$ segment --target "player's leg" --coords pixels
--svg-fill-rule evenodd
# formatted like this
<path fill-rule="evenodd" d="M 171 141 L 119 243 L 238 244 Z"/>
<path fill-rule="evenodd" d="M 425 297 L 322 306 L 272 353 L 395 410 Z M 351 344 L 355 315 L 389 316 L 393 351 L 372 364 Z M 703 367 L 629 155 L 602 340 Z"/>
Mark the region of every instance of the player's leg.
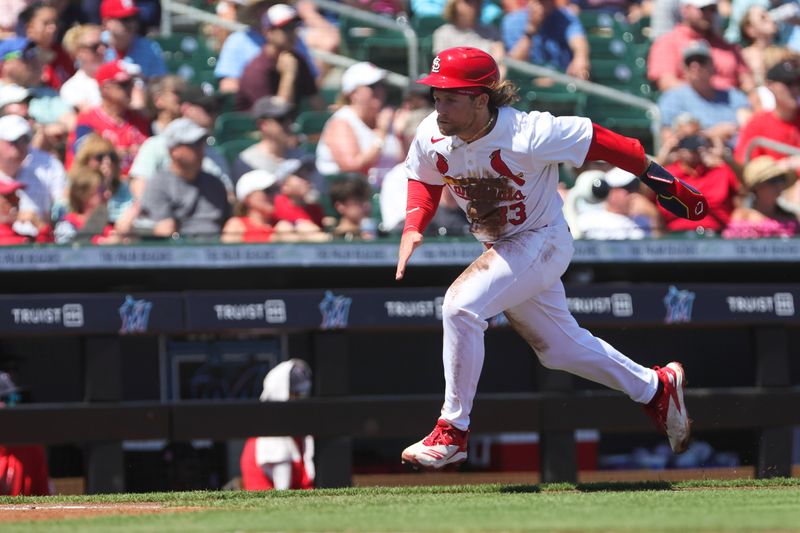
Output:
<path fill-rule="evenodd" d="M 568 265 L 572 253 L 570 232 L 564 225 L 525 232 L 500 241 L 482 255 L 459 276 L 446 293 L 442 310 L 443 332 L 443 356 L 445 383 L 445 397 L 440 420 L 431 435 L 403 451 L 403 460 L 427 467 L 436 468 L 466 459 L 466 434 L 470 421 L 469 417 L 484 359 L 484 332 L 487 326 L 487 319 L 521 302 L 557 281 Z"/>
<path fill-rule="evenodd" d="M 673 451 L 680 452 L 687 447 L 690 432 L 688 415 L 683 400 L 684 373 L 679 363 L 671 363 L 662 369 L 650 369 L 636 363 L 609 344 L 578 325 L 568 309 L 563 285 L 559 279 L 552 286 L 519 305 L 505 312 L 510 324 L 534 349 L 543 365 L 549 368 L 563 370 L 625 393 L 633 400 L 647 406 L 646 410 L 658 425 L 668 435 Z M 662 392 L 655 398 L 657 391 Z"/>

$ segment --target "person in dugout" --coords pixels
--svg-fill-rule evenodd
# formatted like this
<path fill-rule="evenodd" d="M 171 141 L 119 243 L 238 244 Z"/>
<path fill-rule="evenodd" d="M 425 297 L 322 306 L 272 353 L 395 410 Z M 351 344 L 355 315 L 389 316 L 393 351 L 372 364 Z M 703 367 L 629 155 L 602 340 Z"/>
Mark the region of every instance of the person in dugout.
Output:
<path fill-rule="evenodd" d="M 315 468 L 314 463 L 314 440 L 311 435 L 303 436 L 266 436 L 252 437 L 246 440 L 240 459 L 243 490 L 255 490 L 314 489 Z M 307 363 L 299 359 L 290 359 L 279 364 L 266 375 L 260 401 L 285 401 L 309 396 L 312 388 L 311 371 Z"/>
<path fill-rule="evenodd" d="M 0 496 L 41 496 L 53 494 L 49 478 L 49 473 L 45 449 L 39 445 L 17 445 L 11 446 L 0 444 Z M 10 375 L 6 372 L 0 372 L 0 409 L 12 407 L 20 400 L 19 389 L 12 380 Z"/>

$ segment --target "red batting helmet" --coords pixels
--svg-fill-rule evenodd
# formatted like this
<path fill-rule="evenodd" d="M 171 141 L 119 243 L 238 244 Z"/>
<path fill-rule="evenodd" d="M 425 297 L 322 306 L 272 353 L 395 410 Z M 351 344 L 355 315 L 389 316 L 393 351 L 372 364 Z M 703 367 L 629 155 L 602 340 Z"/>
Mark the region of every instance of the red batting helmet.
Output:
<path fill-rule="evenodd" d="M 430 74 L 420 79 L 418 83 L 441 89 L 450 89 L 472 87 L 484 87 L 488 88 L 499 81 L 499 70 L 497 64 L 490 54 L 478 49 L 469 47 L 454 47 L 442 51 L 434 58 Z"/>

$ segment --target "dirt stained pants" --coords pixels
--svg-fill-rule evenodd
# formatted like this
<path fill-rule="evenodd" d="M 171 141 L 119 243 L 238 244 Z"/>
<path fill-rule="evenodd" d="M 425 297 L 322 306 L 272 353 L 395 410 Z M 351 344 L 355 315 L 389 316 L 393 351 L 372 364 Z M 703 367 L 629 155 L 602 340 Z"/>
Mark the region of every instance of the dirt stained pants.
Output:
<path fill-rule="evenodd" d="M 524 231 L 499 240 L 478 258 L 455 280 L 446 293 L 443 304 L 443 357 L 446 388 L 441 417 L 460 429 L 468 429 L 470 415 L 484 359 L 484 334 L 490 318 L 504 311 L 512 326 L 534 349 L 541 363 L 547 368 L 563 370 L 623 392 L 636 402 L 647 403 L 656 393 L 658 379 L 655 371 L 633 361 L 606 342 L 580 327 L 569 311 L 561 277 L 566 270 L 573 254 L 572 236 L 565 223 L 534 230 Z"/>

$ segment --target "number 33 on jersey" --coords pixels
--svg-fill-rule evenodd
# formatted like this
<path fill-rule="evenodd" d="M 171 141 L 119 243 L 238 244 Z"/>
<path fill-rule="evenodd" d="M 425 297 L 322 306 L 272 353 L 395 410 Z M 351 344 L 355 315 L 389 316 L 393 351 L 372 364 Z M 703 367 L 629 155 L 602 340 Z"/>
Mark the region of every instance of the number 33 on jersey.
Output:
<path fill-rule="evenodd" d="M 562 202 L 557 190 L 558 162 L 569 162 L 576 166 L 583 164 L 591 142 L 593 130 L 589 119 L 578 117 L 554 117 L 548 113 L 533 112 L 527 113 L 508 107 L 501 107 L 495 125 L 488 134 L 468 144 L 455 136 L 443 136 L 438 129 L 435 111 L 423 121 L 410 148 L 406 162 L 409 178 L 433 185 L 446 185 L 468 217 L 472 231 L 479 240 L 487 242 L 525 230 L 547 226 L 562 218 Z"/>

